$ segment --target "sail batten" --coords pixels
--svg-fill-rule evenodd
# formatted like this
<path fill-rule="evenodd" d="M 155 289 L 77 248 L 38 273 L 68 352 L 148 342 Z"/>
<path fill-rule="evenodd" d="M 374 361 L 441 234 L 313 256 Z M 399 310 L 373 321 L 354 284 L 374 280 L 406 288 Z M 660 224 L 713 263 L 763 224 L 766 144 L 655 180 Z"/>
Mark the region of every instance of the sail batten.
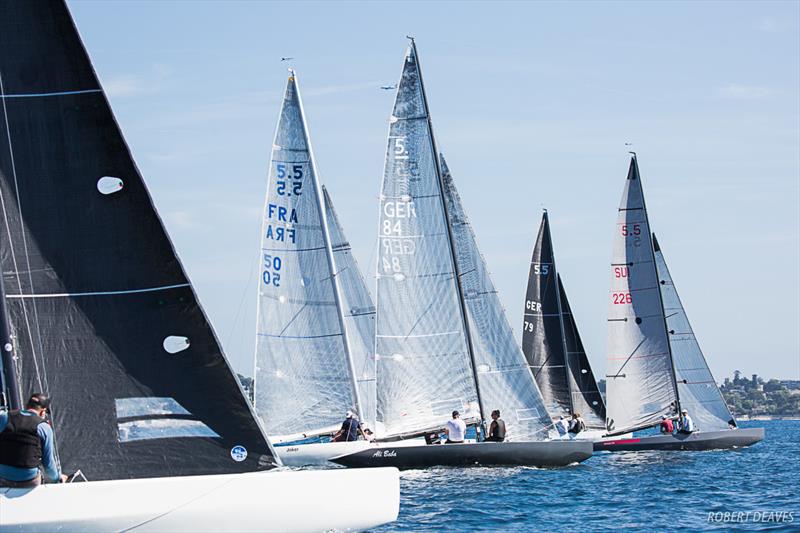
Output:
<path fill-rule="evenodd" d="M 61 468 L 68 472 L 80 469 L 89 480 L 118 479 L 232 473 L 272 468 L 275 456 L 250 408 L 167 235 L 94 72 L 64 2 L 0 2 L 0 74 L 3 98 L 0 134 L 0 197 L 3 209 L 0 231 L 0 257 L 6 306 L 17 358 L 14 369 L 2 368 L 20 383 L 22 393 L 47 392 L 53 399 L 53 423 Z M 133 421 L 123 406 L 160 399 L 181 406 L 181 419 L 154 419 L 149 412 L 140 412 Z M 117 177 L 112 195 L 102 180 Z"/>
<path fill-rule="evenodd" d="M 657 423 L 662 415 L 673 416 L 679 407 L 673 366 L 653 248 L 637 160 L 634 155 L 631 160 L 616 225 L 611 271 L 611 289 L 609 293 L 607 368 L 607 427 L 609 432 L 619 433 Z"/>

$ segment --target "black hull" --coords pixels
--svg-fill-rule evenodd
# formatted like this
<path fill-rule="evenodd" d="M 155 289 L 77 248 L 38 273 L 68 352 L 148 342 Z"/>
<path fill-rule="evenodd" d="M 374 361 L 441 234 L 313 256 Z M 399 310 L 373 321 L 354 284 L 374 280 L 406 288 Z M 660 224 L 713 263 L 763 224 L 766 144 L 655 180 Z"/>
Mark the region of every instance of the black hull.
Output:
<path fill-rule="evenodd" d="M 584 461 L 593 455 L 592 443 L 588 441 L 539 441 L 535 442 L 516 442 L 498 443 L 492 442 L 392 447 L 387 446 L 346 455 L 332 459 L 334 463 L 353 468 L 364 468 L 392 466 L 401 469 L 411 469 L 446 466 L 452 467 L 516 466 L 559 467 Z"/>
<path fill-rule="evenodd" d="M 739 448 L 754 444 L 764 439 L 764 428 L 748 428 L 744 429 L 704 432 L 697 432 L 687 435 L 679 434 L 629 438 L 614 440 L 598 441 L 594 442 L 594 451 L 612 451 L 675 450 L 701 451 L 705 450 Z"/>

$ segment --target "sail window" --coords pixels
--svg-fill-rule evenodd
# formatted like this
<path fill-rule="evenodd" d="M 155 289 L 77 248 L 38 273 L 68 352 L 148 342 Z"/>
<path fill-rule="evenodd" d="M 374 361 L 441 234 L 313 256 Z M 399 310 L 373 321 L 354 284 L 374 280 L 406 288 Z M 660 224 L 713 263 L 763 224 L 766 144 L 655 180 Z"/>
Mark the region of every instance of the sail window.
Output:
<path fill-rule="evenodd" d="M 116 177 L 104 176 L 99 179 L 97 183 L 97 188 L 100 193 L 104 195 L 112 194 L 118 192 L 123 188 L 124 184 L 122 180 Z"/>
<path fill-rule="evenodd" d="M 584 368 L 582 370 L 581 368 L 581 373 L 583 374 L 587 374 L 588 372 L 588 370 Z"/>
<path fill-rule="evenodd" d="M 540 418 L 538 409 L 534 408 L 528 408 L 526 409 L 516 409 L 517 420 L 520 421 L 532 420 L 536 420 Z"/>
<path fill-rule="evenodd" d="M 406 276 L 402 273 L 395 273 L 393 276 L 394 280 L 400 282 L 405 280 L 406 278 Z"/>
<path fill-rule="evenodd" d="M 130 398 L 115 399 L 117 418 L 127 418 L 157 416 L 170 415 L 190 415 L 190 413 L 173 398 L 165 397 L 134 397 Z"/>
<path fill-rule="evenodd" d="M 193 437 L 202 437 L 221 438 L 218 434 L 202 422 L 197 420 L 175 419 L 145 419 L 118 423 L 119 442 L 127 442 L 156 439 Z"/>
<path fill-rule="evenodd" d="M 171 354 L 175 354 L 185 350 L 189 348 L 190 342 L 187 337 L 179 336 L 169 336 L 164 339 L 163 344 L 164 350 Z"/>

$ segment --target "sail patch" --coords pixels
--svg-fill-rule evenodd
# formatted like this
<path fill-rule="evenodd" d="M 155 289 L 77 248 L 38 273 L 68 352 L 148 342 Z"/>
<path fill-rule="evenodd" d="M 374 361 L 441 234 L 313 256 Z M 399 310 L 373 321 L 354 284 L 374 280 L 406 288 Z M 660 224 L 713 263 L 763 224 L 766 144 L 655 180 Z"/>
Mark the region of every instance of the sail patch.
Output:
<path fill-rule="evenodd" d="M 185 350 L 189 348 L 190 342 L 187 337 L 179 336 L 169 336 L 164 339 L 163 344 L 164 350 L 171 354 L 175 354 Z"/>
<path fill-rule="evenodd" d="M 115 177 L 105 176 L 99 179 L 96 186 L 99 192 L 104 195 L 109 195 L 118 192 L 122 190 L 124 185 L 123 181 L 119 178 Z"/>

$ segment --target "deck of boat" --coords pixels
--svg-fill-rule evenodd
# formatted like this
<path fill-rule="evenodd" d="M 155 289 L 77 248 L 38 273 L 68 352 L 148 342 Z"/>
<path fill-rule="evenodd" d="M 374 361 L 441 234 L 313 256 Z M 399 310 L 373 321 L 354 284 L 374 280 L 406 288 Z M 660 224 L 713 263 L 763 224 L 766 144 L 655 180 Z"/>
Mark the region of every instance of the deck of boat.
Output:
<path fill-rule="evenodd" d="M 557 441 L 507 442 L 501 443 L 491 442 L 433 445 L 401 446 L 396 447 L 384 446 L 378 449 L 365 450 L 332 459 L 332 461 L 344 466 L 356 468 L 365 468 L 391 466 L 401 469 L 425 468 L 438 466 L 459 467 L 484 466 L 518 466 L 559 467 L 584 461 L 593 454 L 592 443 L 587 441 Z"/>
<path fill-rule="evenodd" d="M 605 440 L 594 442 L 594 451 L 633 451 L 656 450 L 690 450 L 697 451 L 717 449 L 726 449 L 749 446 L 764 439 L 764 428 L 747 428 L 742 429 L 702 432 L 696 432 L 689 434 L 680 434 L 648 436 Z"/>

